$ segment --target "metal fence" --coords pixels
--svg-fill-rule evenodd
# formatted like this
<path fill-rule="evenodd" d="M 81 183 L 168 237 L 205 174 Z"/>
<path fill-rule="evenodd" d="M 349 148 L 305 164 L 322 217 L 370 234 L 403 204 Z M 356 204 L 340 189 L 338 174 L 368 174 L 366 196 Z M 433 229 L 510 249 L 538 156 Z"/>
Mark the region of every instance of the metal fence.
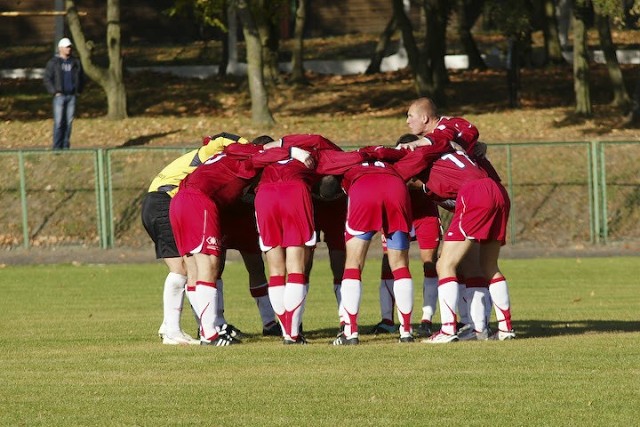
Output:
<path fill-rule="evenodd" d="M 105 248 L 147 246 L 150 242 L 140 222 L 140 204 L 151 180 L 165 165 L 190 148 L 115 148 L 111 149 L 84 149 L 54 152 L 46 150 L 24 150 L 0 151 L 0 167 L 5 177 L 0 183 L 0 247 L 7 248 L 15 247 L 81 245 Z M 576 244 L 620 242 L 640 239 L 640 142 L 592 142 L 490 144 L 488 156 L 502 177 L 512 199 L 512 207 L 508 236 L 509 243 L 529 243 L 555 247 L 565 247 Z"/>

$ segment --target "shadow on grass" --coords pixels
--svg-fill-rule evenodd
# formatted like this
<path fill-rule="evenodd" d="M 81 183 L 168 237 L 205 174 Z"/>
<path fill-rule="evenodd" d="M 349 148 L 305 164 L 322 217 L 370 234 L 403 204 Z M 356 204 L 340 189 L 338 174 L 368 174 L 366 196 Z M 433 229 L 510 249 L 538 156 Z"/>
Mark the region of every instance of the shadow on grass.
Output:
<path fill-rule="evenodd" d="M 640 321 L 599 320 L 589 319 L 588 320 L 570 321 L 559 321 L 523 320 L 514 322 L 513 326 L 517 333 L 518 337 L 528 338 L 547 337 L 569 335 L 579 335 L 597 333 L 640 332 Z"/>
<path fill-rule="evenodd" d="M 516 331 L 517 339 L 553 337 L 556 336 L 583 335 L 597 333 L 607 333 L 640 332 L 640 321 L 593 320 L 563 321 L 519 320 L 513 323 L 514 330 Z M 309 330 L 305 330 L 303 334 L 307 339 L 314 340 L 326 339 L 331 340 L 336 337 L 339 331 L 337 324 L 335 328 L 328 328 Z M 361 335 L 373 337 L 374 335 L 368 332 L 374 329 L 375 324 L 359 325 Z M 380 334 L 376 337 L 385 338 L 398 338 L 394 332 L 393 334 Z M 440 325 L 434 323 L 432 331 L 438 331 Z M 494 331 L 497 327 L 492 323 L 491 327 Z M 415 331 L 418 325 L 413 325 Z M 416 338 L 418 341 L 422 338 Z"/>
<path fill-rule="evenodd" d="M 125 148 L 130 147 L 141 146 L 145 145 L 149 143 L 155 139 L 164 137 L 173 134 L 181 132 L 179 130 L 173 130 L 171 131 L 163 132 L 140 136 L 135 138 L 129 139 L 116 148 Z"/>

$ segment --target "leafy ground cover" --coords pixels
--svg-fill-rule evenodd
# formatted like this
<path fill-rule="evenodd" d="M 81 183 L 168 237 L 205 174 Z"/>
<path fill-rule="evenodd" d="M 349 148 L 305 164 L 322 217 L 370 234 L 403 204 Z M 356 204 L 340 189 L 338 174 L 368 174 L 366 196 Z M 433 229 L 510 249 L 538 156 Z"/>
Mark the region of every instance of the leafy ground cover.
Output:
<path fill-rule="evenodd" d="M 370 76 L 332 76 L 308 74 L 310 85 L 294 86 L 284 82 L 270 87 L 270 105 L 277 123 L 270 129 L 260 128 L 250 122 L 250 107 L 246 79 L 242 77 L 187 79 L 149 72 L 129 73 L 126 78 L 131 119 L 115 122 L 102 119 L 106 111 L 106 99 L 101 89 L 91 81 L 80 100 L 72 140 L 72 147 L 165 146 L 193 145 L 203 135 L 224 130 L 251 137 L 267 133 L 278 135 L 301 132 L 322 133 L 342 144 L 357 145 L 392 141 L 405 130 L 404 117 L 408 103 L 416 97 L 409 70 Z M 441 106 L 441 113 L 448 115 L 464 115 L 478 125 L 483 139 L 489 142 L 542 141 L 572 141 L 590 139 L 619 140 L 638 140 L 640 131 L 623 127 L 623 113 L 609 106 L 612 96 L 608 88 L 608 76 L 604 65 L 593 65 L 591 78 L 594 115 L 586 120 L 572 115 L 574 99 L 571 66 L 523 69 L 521 75 L 520 108 L 508 108 L 507 76 L 504 70 L 494 69 L 482 72 L 452 70 L 447 90 L 448 104 Z M 39 80 L 1 79 L 0 84 L 0 148 L 48 148 L 51 136 L 50 99 Z M 128 65 L 197 64 L 208 63 L 217 55 L 206 53 L 211 46 L 197 43 L 189 46 L 133 46 L 125 48 L 125 60 Z M 371 51 L 375 41 L 374 36 L 347 36 L 328 39 L 314 39 L 307 42 L 307 58 L 332 59 L 360 56 Z M 0 51 L 2 66 L 42 66 L 49 55 L 49 48 L 16 48 Z M 640 78 L 638 65 L 623 65 L 623 71 L 629 90 L 633 91 Z M 613 39 L 622 47 L 634 47 L 634 32 L 616 32 Z M 498 36 L 485 35 L 478 37 L 483 48 L 500 47 L 503 42 Z M 595 36 L 591 34 L 591 44 L 595 48 Z"/>
<path fill-rule="evenodd" d="M 445 424 L 450 425 L 634 425 L 637 417 L 636 400 L 640 378 L 637 363 L 640 328 L 635 308 L 640 304 L 635 275 L 636 258 L 505 260 L 501 265 L 510 282 L 517 340 L 509 342 L 468 342 L 434 347 L 421 343 L 400 345 L 393 336 L 363 335 L 360 347 L 335 347 L 328 345 L 338 328 L 327 260 L 319 260 L 314 267 L 305 319 L 309 346 L 283 346 L 277 338 L 261 338 L 258 314 L 247 289 L 247 279 L 240 262 L 227 265 L 225 293 L 227 319 L 250 335 L 241 346 L 225 348 L 175 347 L 161 345 L 155 334 L 161 318 L 161 286 L 166 269 L 159 264 L 19 266 L 3 268 L 0 281 L 4 296 L 0 301 L 0 364 L 0 396 L 4 396 L 0 425 L 373 425 Z M 377 292 L 379 260 L 371 259 L 365 269 L 361 323 L 366 329 L 378 321 Z M 185 310 L 182 325 L 191 332 L 195 323 Z M 422 275 L 419 263 L 411 267 L 414 278 Z M 25 292 L 37 282 L 37 292 Z M 420 307 L 418 291 L 415 306 Z"/>

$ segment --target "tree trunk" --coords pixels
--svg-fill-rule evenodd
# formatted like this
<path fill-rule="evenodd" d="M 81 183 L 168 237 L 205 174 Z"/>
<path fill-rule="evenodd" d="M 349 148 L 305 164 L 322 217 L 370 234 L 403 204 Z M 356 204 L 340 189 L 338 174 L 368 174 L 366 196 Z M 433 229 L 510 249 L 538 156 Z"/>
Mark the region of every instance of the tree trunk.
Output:
<path fill-rule="evenodd" d="M 554 64 L 560 64 L 565 62 L 562 53 L 562 48 L 560 43 L 557 18 L 556 17 L 556 9 L 554 0 L 543 0 L 544 17 L 543 28 L 545 52 L 545 61 Z"/>
<path fill-rule="evenodd" d="M 393 0 L 393 7 L 398 26 L 401 31 L 405 48 L 407 52 L 408 59 L 414 79 L 414 84 L 418 96 L 433 96 L 434 90 L 433 84 L 431 78 L 431 73 L 425 57 L 420 52 L 417 46 L 410 20 L 408 18 L 404 10 L 403 0 Z"/>
<path fill-rule="evenodd" d="M 449 8 L 446 0 L 424 0 L 424 6 L 426 22 L 425 41 L 425 49 L 424 56 L 430 65 L 429 69 L 431 73 L 431 80 L 433 84 L 433 92 L 432 97 L 437 104 L 445 106 L 446 100 L 444 88 L 449 81 L 445 64 L 446 44 L 446 31 Z"/>
<path fill-rule="evenodd" d="M 229 23 L 228 4 L 226 0 L 222 0 L 222 8 L 221 21 L 228 30 L 222 32 L 222 47 L 221 58 L 219 63 L 217 75 L 221 77 L 226 76 L 227 72 L 227 67 L 229 63 L 229 34 L 231 30 Z"/>
<path fill-rule="evenodd" d="M 308 83 L 304 73 L 303 56 L 303 49 L 304 45 L 303 42 L 304 30 L 306 19 L 306 0 L 297 0 L 297 4 L 295 17 L 294 38 L 291 67 L 292 71 L 291 78 L 291 82 L 295 84 L 306 84 Z"/>
<path fill-rule="evenodd" d="M 109 61 L 109 82 L 107 90 L 106 88 L 108 103 L 108 112 L 107 117 L 110 119 L 119 120 L 127 117 L 127 108 L 126 91 L 124 83 L 123 64 L 121 46 L 120 7 L 120 0 L 107 0 L 107 45 Z"/>
<path fill-rule="evenodd" d="M 278 84 L 280 80 L 279 66 L 278 62 L 279 52 L 279 35 L 277 25 L 277 15 L 279 11 L 274 9 L 274 3 L 268 0 L 257 0 L 255 14 L 253 15 L 260 37 L 260 41 L 262 46 L 263 64 L 264 69 L 263 72 L 265 82 L 273 84 Z"/>
<path fill-rule="evenodd" d="M 609 17 L 598 14 L 595 15 L 601 47 L 604 53 L 608 72 L 614 97 L 612 105 L 620 108 L 625 111 L 631 106 L 631 100 L 626 89 L 624 79 L 616 54 L 616 48 L 612 40 Z"/>
<path fill-rule="evenodd" d="M 487 68 L 471 32 L 471 29 L 474 25 L 477 19 L 483 10 L 484 0 L 477 1 L 469 0 L 458 0 L 456 3 L 456 10 L 458 17 L 458 25 L 457 29 L 459 38 L 465 52 L 468 58 L 468 69 L 486 70 Z"/>
<path fill-rule="evenodd" d="M 624 126 L 633 127 L 640 127 L 640 78 L 636 82 L 634 94 L 633 94 L 631 110 L 625 120 Z"/>
<path fill-rule="evenodd" d="M 82 62 L 85 73 L 93 80 L 100 85 L 106 94 L 108 107 L 107 119 L 120 120 L 127 117 L 127 109 L 126 90 L 123 78 L 123 68 L 121 50 L 120 5 L 120 0 L 107 0 L 107 23 L 106 38 L 110 68 L 106 69 L 98 66 L 93 62 L 92 53 L 92 43 L 87 41 L 84 35 L 74 0 L 65 0 L 65 6 L 69 28 L 74 39 L 76 48 Z"/>
<path fill-rule="evenodd" d="M 391 39 L 391 38 L 397 29 L 397 22 L 394 14 L 392 15 L 385 28 L 380 36 L 373 55 L 372 55 L 370 63 L 365 72 L 367 75 L 379 73 L 381 64 Z"/>
<path fill-rule="evenodd" d="M 252 121 L 256 124 L 272 126 L 275 122 L 268 106 L 268 94 L 264 83 L 263 70 L 262 47 L 258 30 L 251 11 L 248 6 L 246 0 L 236 0 L 236 6 L 238 15 L 242 24 L 246 46 L 247 56 L 247 74 L 251 99 Z"/>
<path fill-rule="evenodd" d="M 583 7 L 575 7 L 573 21 L 573 62 L 574 90 L 576 101 L 575 113 L 584 116 L 591 116 L 592 112 L 592 108 L 590 96 L 589 77 L 589 69 L 586 40 L 587 33 L 584 18 L 585 11 Z"/>

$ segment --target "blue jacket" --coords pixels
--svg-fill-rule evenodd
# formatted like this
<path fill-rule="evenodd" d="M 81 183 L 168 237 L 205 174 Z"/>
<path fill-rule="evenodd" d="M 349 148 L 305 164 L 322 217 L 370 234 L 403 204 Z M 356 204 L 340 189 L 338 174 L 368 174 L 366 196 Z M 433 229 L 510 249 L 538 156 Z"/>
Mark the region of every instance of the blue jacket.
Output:
<path fill-rule="evenodd" d="M 44 84 L 48 92 L 52 95 L 63 92 L 62 74 L 63 74 L 61 65 L 63 61 L 61 57 L 56 55 L 47 62 L 44 77 Z M 72 62 L 72 76 L 75 88 L 75 94 L 81 93 L 84 85 L 84 74 L 80 60 L 72 56 L 70 58 Z"/>

